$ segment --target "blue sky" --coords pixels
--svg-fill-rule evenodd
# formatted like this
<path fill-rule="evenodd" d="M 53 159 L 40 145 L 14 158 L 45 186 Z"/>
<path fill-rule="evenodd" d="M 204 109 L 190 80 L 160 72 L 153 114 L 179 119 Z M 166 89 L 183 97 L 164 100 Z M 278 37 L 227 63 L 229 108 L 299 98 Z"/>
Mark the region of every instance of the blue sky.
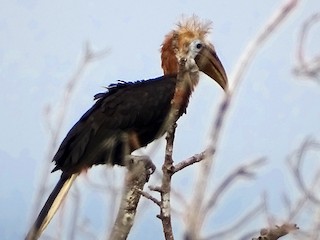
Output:
<path fill-rule="evenodd" d="M 237 1 L 168 1 L 148 2 L 139 0 L 134 2 L 120 1 L 21 1 L 2 1 L 0 12 L 0 101 L 1 116 L 0 159 L 2 166 L 0 172 L 0 236 L 4 239 L 17 239 L 22 237 L 29 227 L 32 216 L 32 208 L 43 167 L 48 146 L 49 136 L 46 126 L 44 110 L 48 104 L 53 106 L 53 116 L 57 111 L 57 106 L 66 82 L 74 72 L 80 60 L 84 44 L 88 41 L 94 50 L 107 48 L 111 51 L 106 57 L 89 65 L 73 96 L 60 139 L 64 137 L 68 130 L 92 104 L 94 94 L 103 91 L 102 87 L 118 80 L 135 80 L 153 78 L 161 75 L 159 48 L 165 34 L 169 32 L 182 15 L 196 14 L 202 19 L 210 19 L 213 23 L 213 30 L 210 37 L 227 72 L 230 73 L 246 45 L 282 1 L 255 1 L 251 0 Z M 268 164 L 259 174 L 255 181 L 243 185 L 238 184 L 215 216 L 215 224 L 229 220 L 226 216 L 232 217 L 232 211 L 239 212 L 244 208 L 234 206 L 234 198 L 241 199 L 242 207 L 258 200 L 258 195 L 264 191 L 270 192 L 271 205 L 277 212 L 280 201 L 279 192 L 290 190 L 292 182 L 285 164 L 286 156 L 308 135 L 318 136 L 320 132 L 320 109 L 316 107 L 320 99 L 320 88 L 316 83 L 294 76 L 292 72 L 295 62 L 298 33 L 303 20 L 320 9 L 318 1 L 302 1 L 294 12 L 259 52 L 255 60 L 248 70 L 227 122 L 217 156 L 213 182 L 217 182 L 234 167 L 256 157 L 263 156 L 268 157 Z M 175 159 L 182 160 L 204 149 L 215 112 L 223 93 L 212 81 L 202 75 L 201 81 L 192 98 L 186 115 L 180 120 L 176 138 Z M 85 208 L 94 227 L 103 232 L 104 224 L 94 223 L 100 210 L 95 207 L 97 201 L 103 206 L 99 193 L 87 189 L 82 191 L 84 196 L 92 196 L 93 205 L 88 201 Z M 146 239 L 156 236 L 162 239 L 160 222 L 154 217 L 158 209 L 151 204 L 141 215 L 141 222 L 148 222 L 152 229 Z M 188 198 L 196 172 L 193 168 L 180 173 L 174 180 L 177 188 L 186 188 L 183 194 Z M 320 33 L 315 31 L 309 42 L 309 53 L 317 52 Z M 138 239 L 144 229 L 143 225 L 134 227 L 132 239 Z M 160 170 L 163 144 L 154 158 Z M 50 184 L 57 180 L 59 174 L 50 174 Z M 244 200 L 239 189 L 246 192 Z"/>

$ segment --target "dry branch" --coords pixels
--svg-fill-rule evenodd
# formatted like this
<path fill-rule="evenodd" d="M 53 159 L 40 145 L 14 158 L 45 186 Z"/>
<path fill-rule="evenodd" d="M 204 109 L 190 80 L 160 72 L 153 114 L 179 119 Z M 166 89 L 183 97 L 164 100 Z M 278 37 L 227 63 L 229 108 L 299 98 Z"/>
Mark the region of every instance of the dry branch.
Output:
<path fill-rule="evenodd" d="M 250 163 L 240 166 L 237 168 L 226 177 L 217 188 L 209 198 L 209 199 L 204 207 L 204 209 L 202 214 L 203 218 L 200 220 L 204 222 L 206 217 L 209 213 L 215 206 L 219 198 L 221 198 L 224 192 L 226 192 L 228 188 L 234 184 L 238 179 L 242 177 L 249 178 L 253 178 L 258 167 L 262 166 L 261 165 L 266 163 L 266 159 L 264 158 L 258 158 L 257 160 L 253 161 Z"/>
<path fill-rule="evenodd" d="M 276 226 L 275 228 L 264 229 L 261 229 L 260 234 L 260 236 L 256 238 L 251 239 L 254 240 L 276 240 L 283 236 L 287 235 L 287 234 L 296 230 L 299 229 L 296 224 L 284 224 L 280 226 Z"/>
<path fill-rule="evenodd" d="M 319 12 L 312 15 L 306 20 L 305 21 L 301 28 L 298 41 L 297 54 L 297 60 L 298 64 L 299 65 L 294 68 L 294 73 L 298 75 L 301 75 L 306 76 L 310 78 L 313 78 L 319 82 L 320 80 L 320 54 L 308 57 L 306 51 L 307 39 L 310 33 L 311 29 L 316 23 L 320 23 L 320 12 Z"/>
<path fill-rule="evenodd" d="M 150 200 L 158 206 L 160 207 L 161 206 L 161 202 L 150 194 L 151 193 L 146 192 L 141 190 L 140 192 L 142 196 L 146 197 L 145 198 Z"/>
<path fill-rule="evenodd" d="M 292 155 L 288 160 L 288 164 L 289 163 L 294 175 L 297 185 L 302 193 L 311 201 L 318 205 L 320 204 L 320 200 L 318 196 L 313 191 L 307 187 L 307 185 L 304 180 L 302 172 L 301 172 L 303 168 L 302 165 L 304 161 L 304 158 L 307 152 L 311 150 L 320 150 L 320 143 L 317 142 L 310 138 L 307 138 L 301 145 Z M 314 180 L 315 184 L 314 185 L 320 180 L 319 175 L 320 174 L 316 174 Z"/>
<path fill-rule="evenodd" d="M 186 167 L 187 167 L 193 164 L 201 161 L 205 158 L 206 152 L 207 151 L 204 151 L 198 154 L 195 154 L 195 155 L 174 165 L 174 170 L 173 168 L 174 173 L 180 171 Z"/>
<path fill-rule="evenodd" d="M 137 206 L 139 202 L 141 195 L 141 191 L 148 180 L 152 172 L 150 172 L 150 163 L 148 158 L 147 161 L 141 160 L 134 163 L 130 166 L 128 171 L 125 177 L 125 182 L 121 201 L 117 217 L 109 238 L 110 239 L 115 239 L 119 240 L 123 239 L 127 239 L 129 233 L 133 224 L 136 213 Z"/>
<path fill-rule="evenodd" d="M 163 228 L 164 235 L 166 240 L 172 240 L 174 239 L 171 221 L 171 208 L 170 204 L 171 182 L 171 178 L 174 173 L 174 162 L 172 158 L 174 138 L 175 136 L 176 122 L 179 117 L 179 112 L 182 106 L 180 101 L 175 99 L 180 99 L 175 97 L 174 97 L 171 104 L 171 109 L 169 113 L 167 123 L 166 122 L 167 130 L 167 134 L 166 138 L 167 142 L 166 146 L 165 159 L 162 169 L 163 174 L 161 187 L 160 188 L 161 201 L 160 212 L 159 218 L 161 219 Z M 185 92 L 187 87 L 186 83 L 197 82 L 199 77 L 199 70 L 194 60 L 192 59 L 181 58 L 179 61 L 179 70 L 177 76 L 176 94 L 181 94 L 180 91 Z"/>
<path fill-rule="evenodd" d="M 165 159 L 162 169 L 163 174 L 160 194 L 161 196 L 160 209 L 160 213 L 159 217 L 162 222 L 163 230 L 166 240 L 172 240 L 174 239 L 173 235 L 173 231 L 171 221 L 171 207 L 170 203 L 171 187 L 171 178 L 173 174 L 173 161 L 172 156 L 174 137 L 176 126 L 175 121 L 168 129 L 166 139 L 167 141 Z"/>
<path fill-rule="evenodd" d="M 261 203 L 257 205 L 257 206 L 250 210 L 237 220 L 236 222 L 226 229 L 212 234 L 206 237 L 202 238 L 202 240 L 226 239 L 231 237 L 232 236 L 236 236 L 239 231 L 249 222 L 253 220 L 262 210 L 263 206 L 263 203 Z"/>

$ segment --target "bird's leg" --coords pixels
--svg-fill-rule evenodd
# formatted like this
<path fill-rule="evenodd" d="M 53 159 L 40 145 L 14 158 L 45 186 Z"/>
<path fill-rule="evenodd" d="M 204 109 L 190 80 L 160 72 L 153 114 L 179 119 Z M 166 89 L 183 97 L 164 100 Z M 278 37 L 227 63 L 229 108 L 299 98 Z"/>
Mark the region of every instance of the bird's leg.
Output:
<path fill-rule="evenodd" d="M 125 166 L 127 166 L 128 170 L 132 170 L 136 164 L 144 164 L 144 166 L 148 173 L 147 175 L 149 176 L 155 172 L 156 167 L 152 161 L 149 156 L 145 155 L 139 156 L 131 155 L 127 155 L 125 158 Z"/>

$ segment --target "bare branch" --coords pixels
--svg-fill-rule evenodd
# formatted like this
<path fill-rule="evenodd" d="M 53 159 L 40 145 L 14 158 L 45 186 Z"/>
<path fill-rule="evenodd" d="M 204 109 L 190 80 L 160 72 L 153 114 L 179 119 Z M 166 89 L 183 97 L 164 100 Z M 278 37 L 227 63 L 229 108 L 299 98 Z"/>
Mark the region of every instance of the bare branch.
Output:
<path fill-rule="evenodd" d="M 148 163 L 145 161 L 138 161 L 135 163 L 128 167 L 130 168 L 125 177 L 125 183 L 122 197 L 117 217 L 111 233 L 109 239 L 116 239 L 120 240 L 123 239 L 127 239 L 129 233 L 133 224 L 136 213 L 137 206 L 139 202 L 141 195 L 141 190 L 149 178 L 150 174 Z"/>
<path fill-rule="evenodd" d="M 162 191 L 161 187 L 157 186 L 148 186 L 148 187 L 151 191 L 155 191 L 161 193 Z"/>
<path fill-rule="evenodd" d="M 176 122 L 180 115 L 183 108 L 184 98 L 188 97 L 188 91 L 191 83 L 198 82 L 199 76 L 199 71 L 198 67 L 193 59 L 189 59 L 184 56 L 179 56 L 179 70 L 177 76 L 177 80 L 175 92 L 173 98 L 171 102 L 171 108 L 166 121 L 165 126 L 167 133 L 166 140 L 167 140 L 164 163 L 162 167 L 162 172 L 163 172 L 161 188 L 160 192 L 161 196 L 161 200 L 160 213 L 159 217 L 162 222 L 163 230 L 166 240 L 172 240 L 174 239 L 171 221 L 171 208 L 170 204 L 171 186 L 171 178 L 174 173 L 174 163 L 172 158 L 174 138 L 175 136 Z"/>
<path fill-rule="evenodd" d="M 276 240 L 283 236 L 287 235 L 289 233 L 299 229 L 296 224 L 284 224 L 280 226 L 276 226 L 275 228 L 263 229 L 261 229 L 260 234 L 261 235 L 257 238 L 253 238 L 252 240 Z"/>
<path fill-rule="evenodd" d="M 255 173 L 253 173 L 257 170 L 255 169 L 266 163 L 266 158 L 261 157 L 254 161 L 250 163 L 240 166 L 231 173 L 226 178 L 218 187 L 214 192 L 208 201 L 204 208 L 204 215 L 208 214 L 209 211 L 214 207 L 218 200 L 227 189 L 240 177 L 253 178 Z"/>
<path fill-rule="evenodd" d="M 268 224 L 270 226 L 275 225 L 273 224 L 277 221 L 276 220 L 272 214 L 271 213 L 270 208 L 269 210 L 268 200 L 268 196 L 267 192 L 265 192 L 262 194 L 263 204 L 263 213 Z"/>
<path fill-rule="evenodd" d="M 174 165 L 174 173 L 178 172 L 179 171 L 180 171 L 186 167 L 187 167 L 195 163 L 202 161 L 205 157 L 206 152 L 204 151 L 198 154 L 195 154 L 195 155 L 185 160 L 178 163 L 179 164 Z"/>
<path fill-rule="evenodd" d="M 310 78 L 313 78 L 319 82 L 320 80 L 320 53 L 311 57 L 307 57 L 306 54 L 307 37 L 308 37 L 311 30 L 311 29 L 315 24 L 320 22 L 320 12 L 319 12 L 312 15 L 306 20 L 305 21 L 301 28 L 299 38 L 298 40 L 297 55 L 298 66 L 294 68 L 294 73 L 298 75 L 302 75 L 306 76 Z"/>
<path fill-rule="evenodd" d="M 154 203 L 160 207 L 161 206 L 161 202 L 150 194 L 150 193 L 140 190 L 140 194 L 145 197 L 145 198 L 150 200 Z"/>
<path fill-rule="evenodd" d="M 210 213 L 217 204 L 218 201 L 222 196 L 239 178 L 244 177 L 249 178 L 253 178 L 255 173 L 256 169 L 266 162 L 266 159 L 261 157 L 262 158 L 260 158 L 245 165 L 240 166 L 234 170 L 234 171 L 227 175 L 227 177 L 221 183 L 213 193 L 207 202 L 203 207 L 202 212 L 199 214 L 203 217 L 202 218 L 198 220 L 198 224 L 202 225 L 203 224 Z"/>
<path fill-rule="evenodd" d="M 288 160 L 295 176 L 295 179 L 300 190 L 312 201 L 316 204 L 320 204 L 320 199 L 314 194 L 312 190 L 309 190 L 305 183 L 303 179 L 303 175 L 301 171 L 303 169 L 302 166 L 303 160 L 306 153 L 308 151 L 312 149 L 320 149 L 320 143 L 315 142 L 315 141 L 310 138 L 307 138 L 301 145 L 299 148 Z M 315 177 L 315 181 L 319 181 L 320 179 L 318 175 L 318 173 Z"/>
<path fill-rule="evenodd" d="M 230 236 L 236 236 L 237 234 L 241 229 L 241 228 L 249 222 L 261 212 L 263 207 L 263 203 L 261 203 L 259 204 L 251 210 L 248 211 L 245 215 L 238 219 L 236 223 L 232 224 L 231 226 L 226 229 L 216 233 L 210 235 L 204 238 L 202 238 L 202 240 L 225 239 L 230 238 Z"/>
<path fill-rule="evenodd" d="M 162 167 L 163 175 L 161 187 L 161 192 L 160 213 L 159 218 L 160 218 L 162 222 L 163 230 L 165 237 L 166 240 L 172 240 L 174 239 L 171 221 L 171 207 L 170 202 L 171 182 L 171 178 L 173 174 L 173 165 L 172 154 L 174 137 L 176 125 L 175 123 L 171 126 L 170 126 L 168 132 L 167 130 L 167 135 L 166 139 L 167 141 L 165 159 L 164 163 Z"/>

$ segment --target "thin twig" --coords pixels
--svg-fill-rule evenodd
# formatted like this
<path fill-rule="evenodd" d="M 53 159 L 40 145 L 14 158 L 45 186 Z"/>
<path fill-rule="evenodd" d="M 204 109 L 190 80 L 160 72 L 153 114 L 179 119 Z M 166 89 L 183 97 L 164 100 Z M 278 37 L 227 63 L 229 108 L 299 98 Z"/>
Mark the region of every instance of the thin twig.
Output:
<path fill-rule="evenodd" d="M 261 203 L 259 204 L 251 210 L 248 211 L 245 215 L 238 219 L 236 223 L 232 224 L 231 226 L 226 229 L 216 233 L 210 235 L 204 238 L 201 239 L 203 240 L 207 240 L 212 239 L 210 240 L 219 239 L 226 239 L 231 237 L 229 236 L 236 236 L 239 231 L 240 233 L 241 228 L 255 217 L 261 212 L 263 207 L 263 203 Z"/>
<path fill-rule="evenodd" d="M 311 57 L 307 58 L 306 53 L 306 46 L 307 38 L 309 35 L 312 26 L 316 25 L 315 24 L 320 22 L 320 12 L 319 12 L 312 15 L 306 20 L 305 21 L 301 28 L 298 40 L 297 55 L 298 66 L 294 68 L 294 72 L 298 75 L 305 75 L 305 76 L 313 78 L 319 81 L 320 79 L 320 55 L 315 55 Z"/>
<path fill-rule="evenodd" d="M 305 154 L 310 150 L 315 149 L 319 150 L 320 148 L 320 144 L 309 138 L 307 138 L 301 145 L 297 151 L 290 157 L 288 161 L 290 164 L 293 172 L 295 176 L 295 178 L 297 185 L 302 192 L 312 201 L 316 204 L 320 204 L 320 200 L 319 197 L 314 194 L 312 190 L 308 189 L 304 181 L 301 170 L 303 169 L 302 166 Z M 315 177 L 316 181 L 319 180 L 318 176 Z"/>
<path fill-rule="evenodd" d="M 174 164 L 174 173 L 178 172 L 179 171 L 180 171 L 186 167 L 187 167 L 195 163 L 202 161 L 205 157 L 205 151 L 202 152 L 198 154 L 196 154 L 189 158 L 176 164 L 175 166 Z"/>
<path fill-rule="evenodd" d="M 261 157 L 255 160 L 250 163 L 237 167 L 234 171 L 229 174 L 228 175 L 225 180 L 223 180 L 216 190 L 213 193 L 207 202 L 207 203 L 204 207 L 204 215 L 205 217 L 216 204 L 218 200 L 222 195 L 238 178 L 243 177 L 250 178 L 254 177 L 256 169 L 262 165 L 266 163 L 266 158 Z"/>
<path fill-rule="evenodd" d="M 150 194 L 150 193 L 140 190 L 139 190 L 141 195 L 145 197 L 145 198 L 150 200 L 154 203 L 160 207 L 161 206 L 161 202 Z"/>
<path fill-rule="evenodd" d="M 218 200 L 222 197 L 223 193 L 227 191 L 240 177 L 253 178 L 255 174 L 256 169 L 266 162 L 266 158 L 259 158 L 250 163 L 237 167 L 236 169 L 229 174 L 227 176 L 221 183 L 209 198 L 208 202 L 204 206 L 201 214 L 202 218 L 198 221 L 201 226 L 205 221 L 207 217 L 217 204 Z M 260 209 L 262 209 L 262 204 L 260 204 Z"/>
<path fill-rule="evenodd" d="M 155 191 L 161 193 L 162 192 L 162 188 L 158 186 L 148 186 L 148 187 L 151 191 Z"/>

